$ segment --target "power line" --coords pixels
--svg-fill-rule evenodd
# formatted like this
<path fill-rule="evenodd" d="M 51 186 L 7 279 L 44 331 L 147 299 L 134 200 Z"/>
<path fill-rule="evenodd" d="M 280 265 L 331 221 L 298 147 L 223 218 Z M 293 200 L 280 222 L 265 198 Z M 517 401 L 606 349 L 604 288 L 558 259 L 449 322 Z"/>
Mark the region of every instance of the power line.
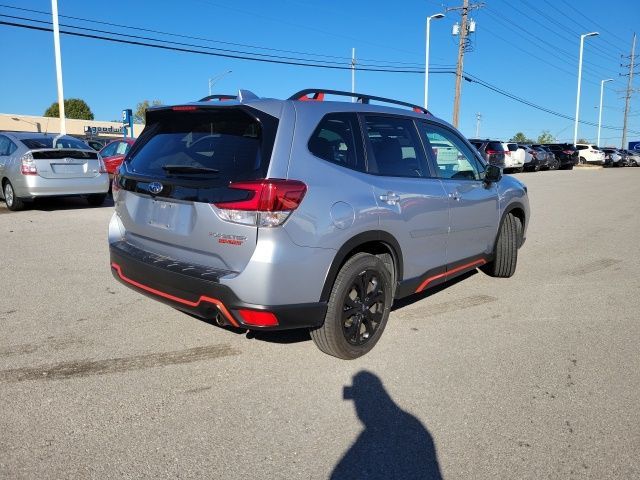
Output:
<path fill-rule="evenodd" d="M 329 58 L 343 60 L 347 63 L 352 59 L 349 57 L 324 54 L 272 48 L 240 43 L 231 42 L 196 36 L 186 35 L 177 33 L 158 30 L 137 26 L 127 25 L 74 16 L 64 15 L 59 15 L 59 17 L 64 18 L 114 27 L 169 36 L 179 38 L 202 41 L 252 49 L 294 54 L 306 56 Z M 0 4 L 0 6 L 5 8 L 50 16 L 51 12 L 3 4 Z M 406 65 L 416 65 L 420 66 L 423 64 L 416 62 L 405 62 L 389 60 L 383 60 L 362 58 L 361 60 L 367 62 Z M 40 20 L 30 19 L 30 21 L 37 22 L 43 22 Z M 120 35 L 127 35 L 122 33 L 116 33 Z M 86 28 L 84 27 L 72 27 L 75 28 Z M 24 18 L 22 17 L 13 17 L 16 18 Z"/>
<path fill-rule="evenodd" d="M 487 10 L 494 13 L 494 19 L 505 25 L 514 32 L 518 34 L 524 33 L 539 42 L 548 46 L 549 47 L 544 49 L 551 55 L 565 62 L 567 61 L 567 58 L 574 59 L 574 54 L 551 43 L 539 36 L 520 26 L 519 26 L 517 30 L 509 23 L 504 21 L 500 18 L 503 14 L 487 6 Z M 584 60 L 584 63 L 591 65 L 594 67 L 606 72 L 606 69 L 589 60 Z M 524 16 L 528 16 L 526 13 L 509 3 L 508 5 L 517 12 Z M 542 25 L 549 30 L 555 33 L 555 31 L 543 24 Z M 567 56 L 565 57 L 560 56 L 558 52 L 559 52 Z M 569 39 L 569 41 L 573 41 L 573 39 Z M 543 48 L 539 45 L 540 48 Z"/>
<path fill-rule="evenodd" d="M 175 51 L 183 53 L 191 53 L 267 63 L 339 70 L 351 70 L 350 66 L 329 65 L 318 63 L 297 62 L 267 58 L 259 58 L 234 54 L 205 51 L 126 39 L 109 37 L 101 35 L 64 30 L 60 30 L 60 34 L 138 46 L 143 46 L 170 51 Z M 560 113 L 539 105 L 502 89 L 467 72 L 462 75 L 465 80 L 478 84 L 494 92 L 518 102 L 558 117 L 573 120 L 573 117 Z M 52 28 L 17 23 L 0 20 L 0 25 L 37 31 L 52 32 Z M 400 73 L 423 74 L 425 71 L 375 68 L 361 68 L 360 71 L 366 71 L 390 73 Z M 430 73 L 443 73 L 454 74 L 455 70 L 441 69 L 430 69 Z M 602 124 L 602 128 L 616 130 L 622 130 L 622 128 Z M 595 123 L 581 120 L 580 123 L 587 125 L 596 126 Z M 640 131 L 627 130 L 632 133 L 640 135 Z M 77 29 L 92 30 L 82 27 L 72 27 Z M 109 32 L 113 35 L 120 35 L 115 32 Z"/>

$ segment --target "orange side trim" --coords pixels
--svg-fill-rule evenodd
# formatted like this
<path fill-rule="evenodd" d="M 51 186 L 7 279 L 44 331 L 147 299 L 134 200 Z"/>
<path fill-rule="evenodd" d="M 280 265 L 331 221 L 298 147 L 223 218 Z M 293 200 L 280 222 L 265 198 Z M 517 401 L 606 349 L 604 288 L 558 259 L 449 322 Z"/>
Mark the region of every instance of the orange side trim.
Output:
<path fill-rule="evenodd" d="M 455 268 L 439 274 L 435 275 L 424 280 L 416 290 L 415 293 L 418 293 L 424 290 L 431 283 L 436 280 L 446 277 L 450 276 L 463 270 L 468 269 L 474 267 L 478 267 L 487 263 L 485 259 L 479 259 L 475 261 Z"/>
<path fill-rule="evenodd" d="M 127 277 L 123 274 L 120 266 L 115 262 L 110 265 L 117 273 L 120 278 L 127 283 L 153 294 L 191 307 L 197 307 L 204 302 L 210 303 L 216 305 L 218 308 L 234 327 L 239 327 L 239 325 L 222 302 L 214 298 L 206 296 L 201 296 L 196 303 L 161 291 L 140 283 Z"/>

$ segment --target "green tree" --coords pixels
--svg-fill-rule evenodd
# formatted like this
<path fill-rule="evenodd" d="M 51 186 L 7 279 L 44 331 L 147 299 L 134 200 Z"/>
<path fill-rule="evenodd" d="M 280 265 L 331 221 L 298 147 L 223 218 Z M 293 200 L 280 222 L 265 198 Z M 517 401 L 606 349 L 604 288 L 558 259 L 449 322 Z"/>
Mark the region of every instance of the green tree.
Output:
<path fill-rule="evenodd" d="M 65 114 L 65 118 L 87 120 L 94 120 L 94 116 L 89 106 L 84 100 L 76 98 L 64 99 Z M 54 102 L 44 113 L 44 117 L 59 117 L 59 106 L 58 102 Z"/>
<path fill-rule="evenodd" d="M 149 107 L 154 106 L 162 105 L 162 101 L 157 99 L 152 101 L 146 99 L 136 105 L 136 109 L 134 113 L 134 122 L 139 123 L 145 123 L 146 111 Z"/>
<path fill-rule="evenodd" d="M 554 143 L 555 139 L 554 135 L 548 130 L 543 130 L 537 139 L 539 144 Z"/>
<path fill-rule="evenodd" d="M 523 132 L 517 132 L 510 140 L 511 142 L 524 143 L 534 143 L 533 140 L 529 139 Z"/>
<path fill-rule="evenodd" d="M 587 140 L 583 138 L 579 138 L 581 139 L 578 139 L 576 143 L 581 144 L 587 144 L 591 143 Z"/>

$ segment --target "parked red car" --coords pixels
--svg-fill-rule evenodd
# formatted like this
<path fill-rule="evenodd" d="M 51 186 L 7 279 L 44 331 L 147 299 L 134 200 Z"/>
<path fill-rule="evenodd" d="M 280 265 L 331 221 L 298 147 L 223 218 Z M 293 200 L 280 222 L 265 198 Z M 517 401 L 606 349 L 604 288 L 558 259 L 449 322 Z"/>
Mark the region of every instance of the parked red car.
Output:
<path fill-rule="evenodd" d="M 111 142 L 102 148 L 99 152 L 105 164 L 110 179 L 112 179 L 117 169 L 121 164 L 124 158 L 136 140 L 135 138 L 122 138 Z"/>

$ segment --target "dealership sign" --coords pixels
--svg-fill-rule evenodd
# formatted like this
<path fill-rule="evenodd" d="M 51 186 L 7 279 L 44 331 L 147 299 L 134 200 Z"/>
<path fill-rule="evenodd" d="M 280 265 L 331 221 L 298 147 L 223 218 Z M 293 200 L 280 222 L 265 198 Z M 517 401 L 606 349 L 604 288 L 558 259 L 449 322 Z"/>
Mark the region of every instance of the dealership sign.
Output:
<path fill-rule="evenodd" d="M 98 134 L 123 134 L 123 127 L 112 127 L 114 126 L 105 127 L 85 126 L 84 129 L 85 134 L 89 134 L 93 135 Z"/>
<path fill-rule="evenodd" d="M 640 141 L 630 141 L 629 144 L 628 149 L 631 150 L 640 150 Z"/>

